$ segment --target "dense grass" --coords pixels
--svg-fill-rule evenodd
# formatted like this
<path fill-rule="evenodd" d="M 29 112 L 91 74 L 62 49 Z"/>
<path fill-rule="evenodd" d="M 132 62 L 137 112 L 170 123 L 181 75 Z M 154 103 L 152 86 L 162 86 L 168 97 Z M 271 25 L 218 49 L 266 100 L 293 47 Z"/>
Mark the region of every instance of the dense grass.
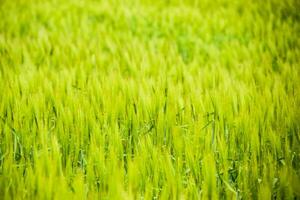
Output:
<path fill-rule="evenodd" d="M 124 0 L 85 1 L 81 0 L 1 0 L 0 5 L 0 199 L 200 199 L 300 199 L 300 38 L 300 4 L 298 0 L 239 1 L 181 0 Z"/>

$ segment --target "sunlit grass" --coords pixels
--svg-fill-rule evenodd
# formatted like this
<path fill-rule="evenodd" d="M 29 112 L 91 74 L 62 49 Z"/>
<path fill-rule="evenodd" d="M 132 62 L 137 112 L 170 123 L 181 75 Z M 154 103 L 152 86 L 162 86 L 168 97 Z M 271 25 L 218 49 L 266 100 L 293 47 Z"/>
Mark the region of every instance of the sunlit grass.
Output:
<path fill-rule="evenodd" d="M 80 0 L 1 0 L 0 5 L 0 199 L 252 199 L 300 199 L 300 65 L 299 13 L 300 5 L 298 0 L 241 1 L 177 0 L 164 1 L 134 0 L 84 1 Z"/>

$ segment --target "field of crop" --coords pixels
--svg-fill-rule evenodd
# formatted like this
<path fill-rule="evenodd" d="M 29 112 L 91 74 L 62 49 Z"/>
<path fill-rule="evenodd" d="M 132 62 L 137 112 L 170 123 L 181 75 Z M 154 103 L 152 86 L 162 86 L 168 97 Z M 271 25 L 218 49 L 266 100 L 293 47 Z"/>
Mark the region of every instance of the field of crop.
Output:
<path fill-rule="evenodd" d="M 300 199 L 300 0 L 238 1 L 210 0 L 5 0 L 0 0 L 0 199 L 253 199 Z"/>

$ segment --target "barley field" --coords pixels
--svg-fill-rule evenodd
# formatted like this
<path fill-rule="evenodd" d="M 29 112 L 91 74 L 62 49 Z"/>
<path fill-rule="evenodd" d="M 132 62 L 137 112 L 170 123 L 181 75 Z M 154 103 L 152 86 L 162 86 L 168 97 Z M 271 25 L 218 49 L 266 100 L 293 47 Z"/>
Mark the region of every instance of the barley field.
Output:
<path fill-rule="evenodd" d="M 0 199 L 63 199 L 255 199 L 300 199 L 300 0 L 231 0 L 39 0 L 0 0 Z"/>

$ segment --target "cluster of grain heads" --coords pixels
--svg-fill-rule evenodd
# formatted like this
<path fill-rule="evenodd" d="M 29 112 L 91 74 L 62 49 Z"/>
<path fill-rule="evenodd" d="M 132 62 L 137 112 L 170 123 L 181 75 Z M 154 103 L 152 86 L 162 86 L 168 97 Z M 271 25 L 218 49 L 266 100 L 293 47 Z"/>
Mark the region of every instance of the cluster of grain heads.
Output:
<path fill-rule="evenodd" d="M 198 0 L 174 0 L 166 1 L 132 0 L 85 1 L 67 0 L 58 1 L 21 0 L 13 1 L 3 0 L 0 5 L 0 199 L 272 199 L 300 199 L 300 92 L 299 49 L 300 41 L 297 36 L 299 31 L 299 3 L 295 0 L 278 0 L 238 2 Z"/>

